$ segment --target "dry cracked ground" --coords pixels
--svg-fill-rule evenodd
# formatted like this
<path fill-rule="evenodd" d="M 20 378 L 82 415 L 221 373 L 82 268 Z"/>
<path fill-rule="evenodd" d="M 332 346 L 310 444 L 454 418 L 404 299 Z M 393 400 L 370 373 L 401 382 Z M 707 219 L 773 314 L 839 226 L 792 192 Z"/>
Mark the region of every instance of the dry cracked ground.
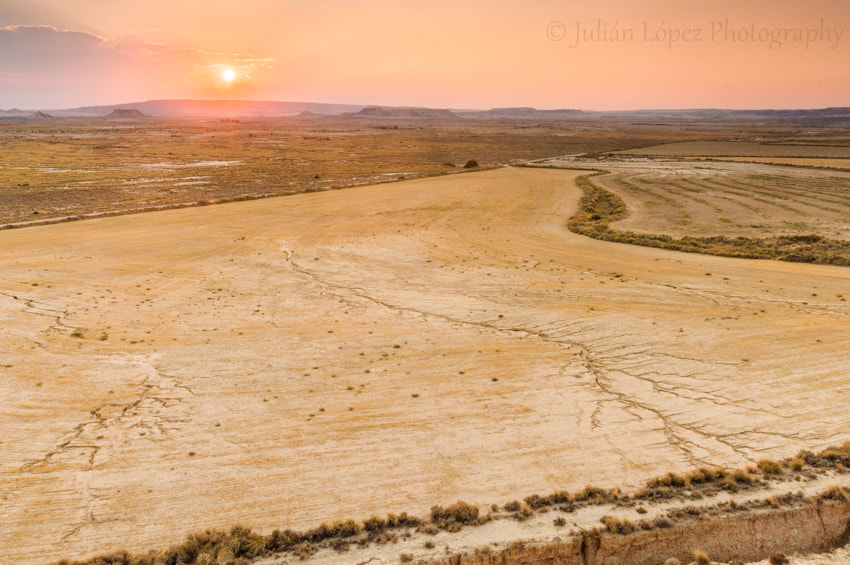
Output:
<path fill-rule="evenodd" d="M 465 500 L 483 504 L 587 485 L 636 487 L 649 477 L 698 465 L 735 466 L 847 440 L 849 389 L 846 350 L 850 306 L 839 298 L 850 286 L 850 269 L 684 254 L 596 241 L 570 233 L 564 226 L 579 200 L 573 170 L 506 169 L 240 203 L 100 219 L 0 233 L 0 562 L 36 564 L 116 549 L 144 550 L 180 541 L 190 531 L 242 523 L 264 532 L 279 527 L 308 528 L 323 521 L 392 511 L 425 514 L 431 505 Z"/>

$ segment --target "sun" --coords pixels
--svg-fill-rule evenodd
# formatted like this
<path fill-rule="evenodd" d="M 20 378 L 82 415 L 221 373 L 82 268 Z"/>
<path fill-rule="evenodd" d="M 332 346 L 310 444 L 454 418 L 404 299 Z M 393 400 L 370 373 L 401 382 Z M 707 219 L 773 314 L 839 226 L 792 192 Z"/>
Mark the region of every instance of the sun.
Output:
<path fill-rule="evenodd" d="M 221 71 L 221 77 L 224 82 L 228 84 L 232 83 L 236 78 L 236 74 L 234 70 L 229 68 L 226 68 Z"/>

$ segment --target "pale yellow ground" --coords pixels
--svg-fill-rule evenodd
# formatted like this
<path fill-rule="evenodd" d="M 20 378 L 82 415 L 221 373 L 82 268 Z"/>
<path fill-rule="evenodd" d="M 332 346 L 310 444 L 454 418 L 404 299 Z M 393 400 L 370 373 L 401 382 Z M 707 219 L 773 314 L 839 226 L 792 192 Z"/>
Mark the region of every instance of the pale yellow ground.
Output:
<path fill-rule="evenodd" d="M 121 548 L 141 550 L 180 541 L 188 531 L 240 522 L 267 532 L 276 527 L 307 528 L 325 520 L 404 510 L 423 515 L 431 505 L 464 499 L 481 505 L 590 484 L 636 486 L 647 477 L 700 464 L 735 465 L 849 439 L 850 362 L 847 357 L 850 306 L 837 295 L 850 293 L 850 269 L 681 254 L 596 241 L 569 233 L 563 225 L 576 206 L 575 171 L 504 169 L 442 178 L 0 232 L 0 563 L 34 563 Z"/>
<path fill-rule="evenodd" d="M 813 167 L 820 167 L 842 169 L 850 169 L 850 159 L 831 159 L 809 158 L 787 158 L 777 157 L 773 158 L 767 157 L 723 157 L 717 159 L 723 161 L 760 163 L 786 165 Z"/>
<path fill-rule="evenodd" d="M 807 158 L 832 159 L 843 159 L 850 158 L 850 147 L 839 145 L 834 146 L 822 145 L 767 143 L 756 141 L 687 141 L 640 148 L 618 152 L 620 154 L 655 156 L 702 157 L 706 156 L 721 157 L 733 157 L 737 156 Z"/>

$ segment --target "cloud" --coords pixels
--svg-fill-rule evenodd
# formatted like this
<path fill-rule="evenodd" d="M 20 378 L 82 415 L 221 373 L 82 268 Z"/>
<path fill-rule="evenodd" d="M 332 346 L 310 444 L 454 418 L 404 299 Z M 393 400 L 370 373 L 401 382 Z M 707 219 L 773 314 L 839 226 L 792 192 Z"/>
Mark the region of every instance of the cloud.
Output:
<path fill-rule="evenodd" d="M 220 78 L 220 69 L 228 65 L 237 71 L 243 85 L 256 74 L 272 67 L 272 59 L 236 53 L 217 53 L 147 42 L 131 36 L 106 38 L 87 32 L 62 30 L 49 26 L 9 26 L 0 29 L 0 107 L 52 108 L 113 102 L 117 103 L 149 98 L 165 98 L 203 94 L 208 96 L 226 93 L 211 77 Z"/>
<path fill-rule="evenodd" d="M 83 60 L 89 62 L 105 54 L 104 40 L 90 33 L 71 31 L 60 31 L 48 26 L 8 26 L 0 29 L 0 70 L 7 72 L 12 71 L 23 72 L 35 78 L 39 77 L 41 72 L 65 69 Z"/>

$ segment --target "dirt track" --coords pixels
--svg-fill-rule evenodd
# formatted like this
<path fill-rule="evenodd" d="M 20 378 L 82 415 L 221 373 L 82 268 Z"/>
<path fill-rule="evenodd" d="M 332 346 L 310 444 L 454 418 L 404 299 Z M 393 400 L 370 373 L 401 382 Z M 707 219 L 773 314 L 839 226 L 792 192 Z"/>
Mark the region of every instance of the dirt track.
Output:
<path fill-rule="evenodd" d="M 0 562 L 36 563 L 125 547 L 135 551 L 179 541 L 189 531 L 240 522 L 263 530 L 308 527 L 325 520 L 404 510 L 423 514 L 430 505 L 460 499 L 485 504 L 587 484 L 633 486 L 650 476 L 699 464 L 735 465 L 848 439 L 848 306 L 838 295 L 850 288 L 850 269 L 689 255 L 595 241 L 569 233 L 563 228 L 578 199 L 574 171 L 503 169 L 487 172 L 272 199 L 0 232 L 0 400 Z"/>

